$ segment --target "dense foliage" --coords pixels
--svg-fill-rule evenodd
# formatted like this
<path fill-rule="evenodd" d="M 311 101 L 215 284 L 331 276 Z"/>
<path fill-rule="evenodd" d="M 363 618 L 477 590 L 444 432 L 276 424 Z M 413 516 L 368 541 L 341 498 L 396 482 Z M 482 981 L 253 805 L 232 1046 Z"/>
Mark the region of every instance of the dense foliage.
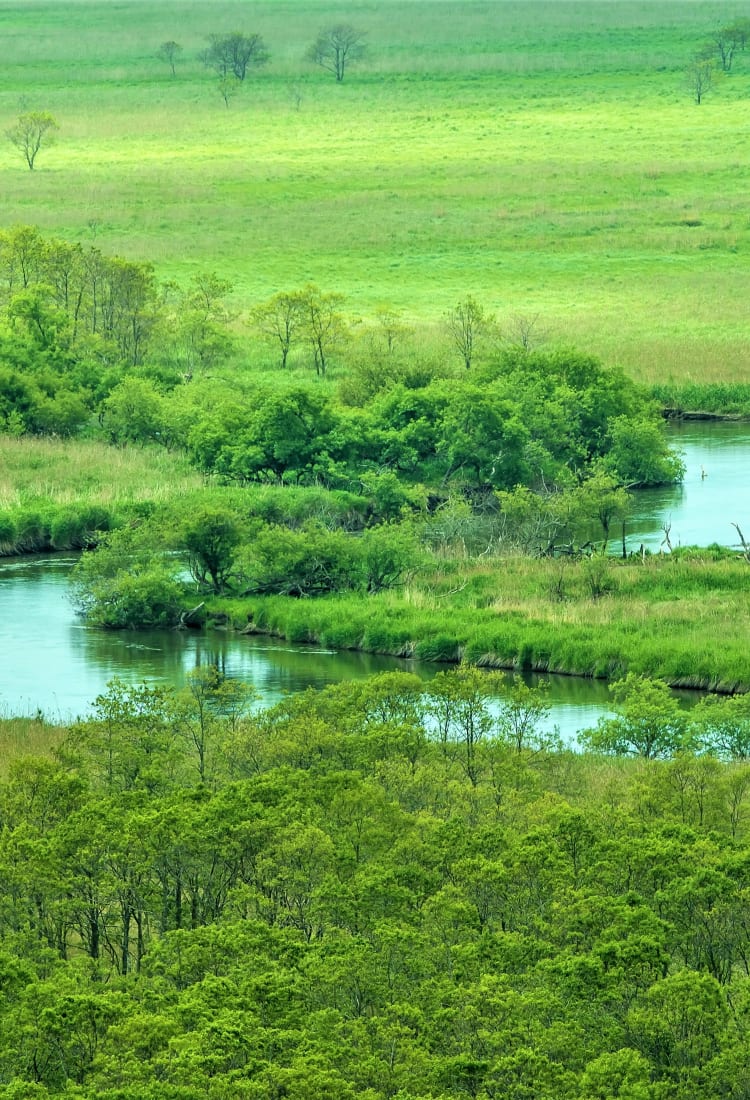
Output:
<path fill-rule="evenodd" d="M 248 716 L 243 693 L 206 668 L 180 693 L 113 683 L 89 720 L 70 731 L 57 760 L 18 760 L 0 787 L 3 981 L 0 999 L 0 1095 L 9 1097 L 226 1098 L 493 1098 L 688 1100 L 746 1096 L 748 1028 L 747 840 L 750 781 L 747 765 L 689 753 L 631 764 L 567 752 L 538 734 L 545 698 L 518 684 L 501 707 L 487 705 L 492 679 L 469 671 L 438 676 L 427 689 L 412 676 L 392 674 L 288 700 L 270 711 Z"/>
<path fill-rule="evenodd" d="M 365 475 L 388 470 L 409 482 L 445 485 L 454 481 L 481 489 L 564 487 L 586 478 L 598 463 L 620 483 L 655 484 L 680 477 L 680 462 L 668 452 L 655 408 L 623 373 L 573 351 L 531 355 L 523 348 L 496 352 L 485 365 L 457 375 L 455 368 L 415 370 L 373 346 L 367 359 L 357 358 L 358 368 L 348 371 L 341 398 L 306 381 L 262 383 L 250 372 L 237 373 L 239 345 L 224 300 L 230 285 L 215 276 L 196 276 L 188 289 L 158 284 L 152 266 L 104 256 L 99 250 L 43 237 L 32 227 L 16 227 L 0 235 L 0 424 L 6 432 L 68 435 L 99 430 L 113 443 L 157 443 L 186 450 L 200 469 L 237 482 L 303 482 L 348 487 Z M 341 355 L 345 332 L 337 298 L 308 287 L 297 295 L 318 377 L 335 347 Z"/>

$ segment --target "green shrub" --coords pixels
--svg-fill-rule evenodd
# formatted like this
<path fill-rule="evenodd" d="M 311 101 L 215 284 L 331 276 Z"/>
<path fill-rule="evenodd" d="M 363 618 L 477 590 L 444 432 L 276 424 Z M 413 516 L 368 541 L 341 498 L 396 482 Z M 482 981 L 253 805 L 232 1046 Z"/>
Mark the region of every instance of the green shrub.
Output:
<path fill-rule="evenodd" d="M 150 570 L 133 574 L 124 571 L 109 580 L 106 585 L 93 589 L 87 613 L 88 620 L 96 625 L 120 629 L 156 629 L 173 627 L 177 624 L 184 602 L 182 586 L 160 565 L 156 564 Z"/>
<path fill-rule="evenodd" d="M 96 545 L 102 532 L 110 531 L 112 524 L 112 518 L 108 510 L 100 506 L 91 505 L 80 509 L 66 509 L 55 516 L 50 525 L 50 539 L 54 549 L 86 549 Z"/>
<path fill-rule="evenodd" d="M 7 553 L 12 553 L 16 545 L 17 533 L 17 529 L 15 521 L 11 515 L 7 513 L 0 513 L 0 552 Z"/>

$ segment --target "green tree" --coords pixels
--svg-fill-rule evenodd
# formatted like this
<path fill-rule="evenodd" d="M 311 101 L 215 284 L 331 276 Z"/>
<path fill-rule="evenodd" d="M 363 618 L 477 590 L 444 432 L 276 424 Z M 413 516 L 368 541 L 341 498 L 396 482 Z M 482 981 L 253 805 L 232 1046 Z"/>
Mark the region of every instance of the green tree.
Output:
<path fill-rule="evenodd" d="M 136 377 L 127 377 L 115 387 L 103 404 L 102 411 L 103 426 L 110 441 L 118 444 L 159 442 L 162 437 L 167 416 L 165 400 L 155 385 L 147 379 Z"/>
<path fill-rule="evenodd" d="M 548 700 L 548 682 L 542 680 L 537 687 L 529 687 L 520 677 L 515 677 L 512 686 L 504 692 L 497 721 L 498 736 L 518 753 L 531 749 L 536 750 L 542 747 L 546 740 L 540 732 L 540 726 L 549 715 L 551 709 Z"/>
<path fill-rule="evenodd" d="M 717 78 L 714 61 L 704 57 L 698 56 L 690 62 L 685 72 L 685 78 L 687 87 L 697 105 L 701 105 L 705 97 L 716 84 Z"/>
<path fill-rule="evenodd" d="M 305 338 L 312 352 L 316 374 L 322 377 L 326 375 L 330 357 L 340 345 L 345 335 L 344 319 L 339 309 L 344 300 L 342 295 L 334 293 L 325 293 L 313 284 L 308 284 L 301 292 L 303 308 Z"/>
<path fill-rule="evenodd" d="M 196 668 L 188 676 L 185 688 L 178 695 L 176 701 L 177 730 L 195 764 L 200 783 L 214 781 L 222 753 L 226 750 L 229 737 L 235 731 L 252 698 L 252 691 L 239 681 L 230 679 L 223 675 L 215 665 Z"/>
<path fill-rule="evenodd" d="M 470 370 L 476 350 L 477 341 L 486 333 L 493 320 L 473 297 L 469 296 L 456 304 L 446 315 L 445 321 L 448 332 L 455 349 L 460 356 L 466 369 Z"/>
<path fill-rule="evenodd" d="M 125 528 L 105 534 L 99 542 L 96 550 L 83 556 L 75 568 L 73 579 L 73 597 L 79 612 L 93 624 L 118 629 L 168 628 L 177 624 L 185 601 L 183 585 L 176 579 L 177 563 L 164 557 L 162 549 L 147 532 Z"/>
<path fill-rule="evenodd" d="M 199 587 L 209 587 L 217 595 L 228 587 L 234 566 L 236 553 L 242 539 L 242 528 L 237 518 L 223 509 L 203 507 L 184 521 L 181 530 L 181 540 L 188 552 L 190 570 Z"/>
<path fill-rule="evenodd" d="M 297 338 L 304 330 L 306 315 L 305 295 L 300 291 L 295 292 L 279 292 L 266 302 L 251 309 L 251 320 L 258 330 L 278 345 L 280 356 L 280 365 L 283 370 L 287 365 L 289 354 Z"/>
<path fill-rule="evenodd" d="M 644 487 L 672 483 L 680 480 L 684 472 L 684 464 L 678 455 L 671 451 L 666 438 L 663 421 L 626 416 L 612 418 L 609 428 L 609 444 L 606 457 L 603 463 L 604 469 L 611 472 L 618 482 L 629 487 Z"/>
<path fill-rule="evenodd" d="M 34 169 L 37 157 L 43 145 L 48 146 L 53 142 L 55 132 L 59 130 L 59 125 L 53 115 L 48 112 L 33 111 L 20 114 L 14 126 L 6 131 L 6 137 L 22 154 L 30 171 Z"/>
<path fill-rule="evenodd" d="M 649 759 L 668 757 L 688 745 L 688 718 L 666 683 L 629 672 L 626 678 L 610 684 L 610 690 L 619 714 L 616 718 L 600 719 L 596 727 L 579 734 L 580 741 L 589 749 L 619 754 L 634 754 Z"/>
<path fill-rule="evenodd" d="M 721 758 L 731 760 L 750 760 L 750 696 L 745 693 L 732 696 L 708 695 L 701 699 L 697 706 L 691 711 L 690 718 L 698 742 L 706 749 Z"/>
<path fill-rule="evenodd" d="M 445 482 L 460 472 L 471 474 L 470 481 L 479 487 L 509 489 L 525 481 L 528 472 L 525 459 L 528 436 L 519 408 L 508 400 L 485 387 L 471 385 L 459 388 L 447 407 L 441 422 L 441 437 L 437 446 L 447 461 Z"/>
<path fill-rule="evenodd" d="M 750 34 L 750 19 L 737 19 L 713 32 L 706 44 L 706 54 L 718 56 L 723 72 L 730 72 L 736 54 L 745 50 Z"/>

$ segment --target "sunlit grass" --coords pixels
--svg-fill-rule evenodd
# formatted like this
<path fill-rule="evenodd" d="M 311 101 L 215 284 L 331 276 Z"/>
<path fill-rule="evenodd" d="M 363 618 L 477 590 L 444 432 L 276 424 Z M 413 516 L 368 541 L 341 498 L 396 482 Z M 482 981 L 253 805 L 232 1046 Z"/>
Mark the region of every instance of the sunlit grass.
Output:
<path fill-rule="evenodd" d="M 14 438 L 0 435 L 0 509 L 35 504 L 72 504 L 80 501 L 107 506 L 145 500 L 167 501 L 180 492 L 196 488 L 202 484 L 202 478 L 189 468 L 187 462 L 160 449 L 116 448 L 94 441 L 76 441 L 75 444 L 53 439 Z"/>
<path fill-rule="evenodd" d="M 64 737 L 65 731 L 62 726 L 50 722 L 46 716 L 6 717 L 0 715 L 0 777 L 7 776 L 10 763 L 22 756 L 51 756 Z"/>
<path fill-rule="evenodd" d="M 5 220 L 24 222 L 137 259 L 152 259 L 163 276 L 184 279 L 198 269 L 216 270 L 233 280 L 240 317 L 254 301 L 310 280 L 345 294 L 351 316 L 370 315 L 383 303 L 398 307 L 418 328 L 437 319 L 463 295 L 472 294 L 503 319 L 518 313 L 539 315 L 551 339 L 578 344 L 630 368 L 646 381 L 697 373 L 703 380 L 750 379 L 745 322 L 736 305 L 750 293 L 750 270 L 740 259 L 748 244 L 746 181 L 750 144 L 745 125 L 748 61 L 741 57 L 733 76 L 698 109 L 682 86 L 685 60 L 726 11 L 723 5 L 679 3 L 438 3 L 422 0 L 404 4 L 259 3 L 251 11 L 236 3 L 113 4 L 98 0 L 55 6 L 35 0 L 6 13 L 16 44 L 0 86 L 0 116 L 12 119 L 21 93 L 60 116 L 59 143 L 40 154 L 38 171 L 30 174 L 9 147 L 0 158 Z M 267 70 L 253 77 L 227 111 L 196 55 L 210 32 L 235 26 L 262 32 L 273 57 Z M 369 30 L 370 57 L 340 86 L 303 61 L 304 49 L 321 23 L 342 17 Z M 153 57 L 158 43 L 176 37 L 185 48 L 176 79 Z"/>

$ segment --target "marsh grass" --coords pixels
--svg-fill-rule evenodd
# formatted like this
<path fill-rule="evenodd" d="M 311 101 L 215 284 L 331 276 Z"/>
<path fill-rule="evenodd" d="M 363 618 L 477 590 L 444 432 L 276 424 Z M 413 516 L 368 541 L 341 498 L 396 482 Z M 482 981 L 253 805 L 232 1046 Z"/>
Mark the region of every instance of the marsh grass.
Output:
<path fill-rule="evenodd" d="M 50 757 L 61 742 L 66 732 L 63 726 L 50 722 L 44 716 L 28 717 L 8 717 L 0 716 L 0 777 L 6 778 L 11 762 L 23 756 L 43 756 Z"/>
<path fill-rule="evenodd" d="M 482 665 L 615 678 L 630 670 L 661 677 L 678 686 L 732 690 L 750 688 L 750 567 L 738 559 L 712 561 L 698 551 L 681 557 L 653 557 L 645 561 L 612 561 L 608 566 L 612 581 L 610 591 L 595 600 L 590 594 L 585 562 L 567 563 L 563 599 L 552 593 L 559 563 L 513 558 L 473 566 L 464 562 L 453 574 L 449 569 L 427 574 L 404 589 L 364 599 L 348 597 L 303 601 L 274 598 L 235 601 L 230 612 L 239 626 L 251 619 L 258 629 L 280 634 L 294 641 L 314 642 L 449 662 L 463 658 Z"/>
<path fill-rule="evenodd" d="M 750 269 L 740 260 L 750 241 L 745 199 L 749 152 L 745 121 L 750 62 L 744 55 L 720 89 L 697 109 L 682 85 L 685 61 L 727 10 L 722 4 L 501 2 L 321 3 L 217 3 L 80 0 L 62 6 L 32 0 L 4 11 L 4 31 L 12 40 L 0 87 L 0 117 L 11 121 L 21 98 L 60 117 L 58 144 L 40 154 L 38 170 L 29 174 L 8 146 L 0 155 L 5 222 L 22 222 L 135 259 L 153 259 L 161 275 L 184 280 L 197 270 L 217 270 L 234 281 L 237 312 L 272 293 L 311 281 L 346 294 L 351 316 L 371 316 L 379 305 L 398 306 L 422 332 L 467 292 L 482 300 L 503 321 L 517 313 L 539 315 L 553 340 L 578 344 L 631 369 L 646 381 L 691 375 L 706 381 L 750 380 L 744 321 L 735 304 L 750 293 Z M 209 33 L 237 26 L 262 33 L 273 56 L 268 69 L 249 80 L 227 111 L 196 55 Z M 319 25 L 342 18 L 367 29 L 371 56 L 339 85 L 301 60 Z M 154 56 L 160 41 L 178 39 L 186 48 L 176 78 Z"/>
<path fill-rule="evenodd" d="M 115 448 L 102 443 L 84 440 L 73 443 L 55 439 L 16 438 L 0 435 L 0 509 L 12 510 L 19 507 L 74 504 L 82 502 L 110 507 L 141 501 L 165 502 L 177 494 L 199 488 L 203 479 L 190 468 L 186 461 L 161 449 Z"/>

